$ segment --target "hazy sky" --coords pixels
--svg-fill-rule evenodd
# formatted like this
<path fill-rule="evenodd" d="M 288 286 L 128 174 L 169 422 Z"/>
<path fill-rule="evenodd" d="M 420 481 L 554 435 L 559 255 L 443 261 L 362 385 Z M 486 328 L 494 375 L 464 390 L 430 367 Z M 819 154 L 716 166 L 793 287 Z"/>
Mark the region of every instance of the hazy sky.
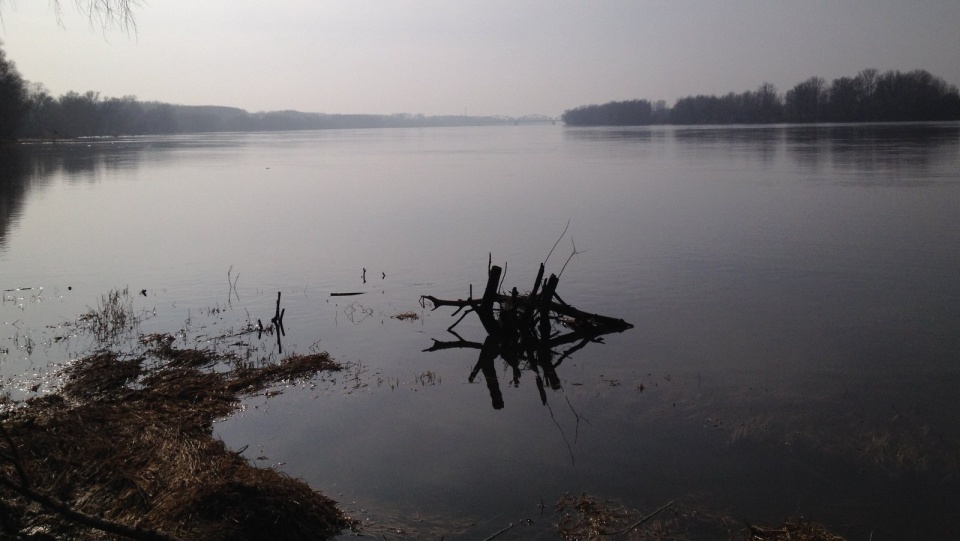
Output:
<path fill-rule="evenodd" d="M 673 102 L 684 95 L 742 92 L 769 80 L 782 92 L 814 74 L 829 80 L 870 67 L 886 70 L 926 69 L 953 84 L 960 84 L 960 0 L 665 0 L 661 1 L 419 0 L 400 1 L 238 0 L 152 0 L 136 11 L 137 33 L 95 28 L 74 8 L 74 0 L 63 0 L 64 20 L 59 26 L 49 2 L 38 0 L 0 0 L 2 47 L 27 80 L 44 83 L 54 95 L 92 89 L 112 98 L 127 95 L 173 103 L 230 105 L 253 111 L 288 109 L 333 113 L 501 114 L 515 116 L 537 113 L 555 116 L 577 105 L 638 98 Z"/>

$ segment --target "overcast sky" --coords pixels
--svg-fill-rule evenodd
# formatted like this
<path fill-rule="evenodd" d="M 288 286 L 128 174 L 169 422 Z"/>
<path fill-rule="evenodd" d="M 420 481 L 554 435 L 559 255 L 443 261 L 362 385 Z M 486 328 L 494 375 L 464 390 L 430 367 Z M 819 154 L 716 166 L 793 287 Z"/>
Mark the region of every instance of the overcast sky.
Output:
<path fill-rule="evenodd" d="M 111 97 L 129 96 L 172 103 L 230 105 L 253 111 L 289 109 L 333 113 L 402 113 L 491 115 L 559 114 L 578 105 L 639 98 L 672 102 L 685 95 L 741 92 L 771 81 L 782 92 L 814 74 L 830 80 L 873 66 L 882 71 L 924 69 L 960 85 L 960 0 L 665 0 L 661 1 L 419 0 L 402 1 L 236 0 L 151 0 L 136 11 L 137 32 L 131 34 L 92 26 L 74 7 L 74 0 L 62 0 L 64 17 L 59 25 L 49 2 L 38 0 L 0 0 L 2 46 L 26 80 L 43 83 L 54 95 L 91 89 Z"/>

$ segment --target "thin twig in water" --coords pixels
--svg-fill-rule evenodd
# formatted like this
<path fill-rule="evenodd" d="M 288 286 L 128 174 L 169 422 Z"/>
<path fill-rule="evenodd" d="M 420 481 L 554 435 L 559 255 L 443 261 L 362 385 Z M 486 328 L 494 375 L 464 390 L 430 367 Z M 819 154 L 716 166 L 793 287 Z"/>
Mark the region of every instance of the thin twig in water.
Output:
<path fill-rule="evenodd" d="M 638 521 L 623 529 L 614 532 L 600 531 L 598 534 L 608 536 L 621 535 L 641 525 L 675 503 L 677 500 L 672 500 L 665 504 L 653 512 L 647 515 Z"/>
<path fill-rule="evenodd" d="M 571 458 L 571 464 L 575 466 L 575 456 L 571 446 L 562 427 L 555 417 L 553 413 L 552 408 L 549 403 L 546 405 L 550 414 L 552 420 L 558 428 L 561 434 L 563 440 L 567 448 Z"/>
<path fill-rule="evenodd" d="M 516 525 L 515 523 L 511 523 L 511 524 L 501 530 L 486 538 L 484 541 L 490 541 L 492 540 L 498 536 L 514 527 Z"/>
<path fill-rule="evenodd" d="M 566 261 L 562 267 L 557 277 L 561 277 L 563 272 L 567 265 L 574 256 L 584 252 L 578 252 L 572 238 L 571 240 L 573 250 L 571 254 Z"/>
<path fill-rule="evenodd" d="M 544 261 L 544 265 L 548 261 L 554 250 L 559 243 L 565 235 L 568 229 L 570 224 L 569 218 L 561 235 L 555 243 L 548 254 Z"/>
<path fill-rule="evenodd" d="M 590 424 L 592 424 L 585 418 L 580 416 L 574 408 L 568 397 L 564 396 L 567 402 L 576 419 L 576 424 L 574 441 L 577 442 L 578 438 L 579 430 L 579 423 L 581 419 Z"/>
<path fill-rule="evenodd" d="M 236 283 L 239 278 L 239 272 L 235 279 L 231 279 L 231 275 L 233 266 L 231 265 L 228 271 L 228 283 L 229 287 L 228 296 L 228 306 L 233 297 L 240 301 L 238 294 L 236 290 Z"/>

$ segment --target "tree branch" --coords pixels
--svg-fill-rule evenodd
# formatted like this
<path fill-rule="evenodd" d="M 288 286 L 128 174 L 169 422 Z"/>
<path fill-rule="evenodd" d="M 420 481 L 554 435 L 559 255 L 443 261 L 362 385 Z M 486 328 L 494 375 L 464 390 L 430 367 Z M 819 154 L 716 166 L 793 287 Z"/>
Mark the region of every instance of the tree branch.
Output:
<path fill-rule="evenodd" d="M 67 519 L 79 524 L 117 535 L 140 541 L 178 541 L 176 537 L 154 530 L 128 526 L 107 520 L 75 510 L 68 504 L 56 498 L 41 493 L 13 482 L 5 477 L 0 476 L 0 485 L 4 486 L 26 498 L 39 504 L 44 507 L 61 515 Z"/>
<path fill-rule="evenodd" d="M 10 449 L 10 454 L 0 454 L 0 458 L 12 464 L 20 478 L 20 484 L 0 474 L 0 485 L 9 489 L 29 500 L 39 504 L 73 522 L 109 533 L 140 541 L 177 541 L 178 538 L 155 530 L 129 526 L 114 522 L 78 511 L 63 501 L 30 488 L 30 483 L 15 443 L 4 426 L 0 422 L 0 435 Z"/>

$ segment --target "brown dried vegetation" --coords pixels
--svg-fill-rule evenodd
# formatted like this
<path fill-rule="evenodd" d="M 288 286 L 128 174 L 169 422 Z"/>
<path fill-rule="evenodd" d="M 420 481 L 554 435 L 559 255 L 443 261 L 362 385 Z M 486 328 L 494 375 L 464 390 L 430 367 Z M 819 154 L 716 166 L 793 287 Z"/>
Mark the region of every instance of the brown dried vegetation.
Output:
<path fill-rule="evenodd" d="M 233 412 L 241 394 L 256 393 L 280 382 L 310 377 L 321 371 L 341 369 L 326 353 L 287 357 L 279 363 L 256 368 L 230 362 L 231 370 L 212 370 L 224 357 L 201 350 L 178 350 L 172 347 L 172 337 L 154 336 L 149 350 L 141 357 L 125 359 L 114 353 L 97 353 L 66 368 L 66 383 L 58 393 L 33 399 L 0 415 L 0 422 L 10 437 L 1 446 L 0 474 L 7 482 L 0 485 L 0 539 L 29 537 L 40 533 L 46 539 L 110 539 L 111 535 L 64 518 L 63 514 L 20 495 L 11 486 L 29 483 L 29 489 L 56 499 L 85 515 L 186 539 L 324 539 L 352 525 L 332 501 L 302 482 L 275 470 L 257 468 L 212 436 L 212 422 Z"/>
<path fill-rule="evenodd" d="M 556 503 L 557 519 L 554 529 L 566 541 L 580 541 L 608 539 L 627 539 L 632 541 L 702 539 L 712 538 L 745 541 L 844 541 L 844 538 L 831 532 L 821 525 L 803 518 L 788 519 L 776 527 L 763 527 L 746 524 L 726 514 L 713 512 L 679 500 L 672 500 L 645 514 L 627 507 L 620 503 L 582 493 L 578 495 L 567 494 Z"/>

